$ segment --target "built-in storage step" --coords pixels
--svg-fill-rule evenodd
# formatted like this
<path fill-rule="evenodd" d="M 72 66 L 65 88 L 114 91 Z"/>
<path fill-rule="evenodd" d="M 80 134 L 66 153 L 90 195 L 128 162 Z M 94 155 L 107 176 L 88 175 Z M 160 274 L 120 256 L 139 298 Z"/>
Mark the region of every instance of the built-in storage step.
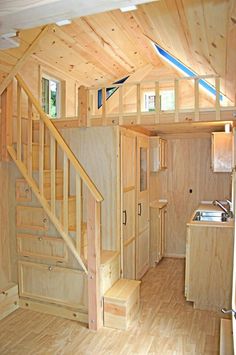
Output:
<path fill-rule="evenodd" d="M 132 320 L 136 318 L 138 314 L 140 301 L 140 281 L 131 280 L 125 279 L 120 279 L 107 291 L 104 297 L 104 326 L 113 328 L 126 330 L 129 326 Z"/>
<path fill-rule="evenodd" d="M 33 171 L 35 171 L 39 170 L 39 144 L 37 143 L 32 143 L 32 167 Z M 44 169 L 49 170 L 50 168 L 50 147 L 49 145 L 45 145 L 44 148 Z M 27 167 L 27 160 L 28 162 L 27 155 L 27 147 L 29 147 L 25 144 L 23 144 L 23 162 Z"/>
<path fill-rule="evenodd" d="M 101 253 L 101 258 L 100 275 L 101 295 L 105 295 L 106 291 L 110 289 L 120 277 L 120 255 L 118 251 L 103 250 Z"/>
<path fill-rule="evenodd" d="M 233 347 L 233 340 L 232 323 L 231 319 L 221 319 L 220 334 L 220 355 L 232 355 L 234 354 Z"/>
<path fill-rule="evenodd" d="M 51 304 L 76 310 L 78 312 L 87 313 L 87 276 L 84 271 L 77 270 L 45 264 L 29 262 L 27 261 L 18 261 L 19 275 L 19 291 L 20 297 L 24 299 L 26 304 L 29 300 L 34 303 L 38 301 L 45 305 L 46 303 L 49 308 Z"/>
<path fill-rule="evenodd" d="M 66 262 L 68 259 L 68 251 L 66 245 L 64 241 L 61 237 L 43 236 L 33 235 L 29 234 L 25 234 L 17 233 L 17 247 L 18 255 L 25 257 L 31 257 L 37 259 L 49 260 L 53 261 Z"/>
<path fill-rule="evenodd" d="M 0 320 L 2 319 L 14 311 L 19 307 L 19 306 L 18 285 L 14 284 L 15 283 L 11 283 L 6 286 L 7 287 L 1 288 L 0 289 Z"/>
<path fill-rule="evenodd" d="M 38 230 L 44 231 L 48 230 L 49 226 L 49 220 L 46 214 L 43 209 L 43 208 L 39 207 L 23 206 L 17 206 L 16 209 L 16 222 L 17 228 L 21 229 Z"/>

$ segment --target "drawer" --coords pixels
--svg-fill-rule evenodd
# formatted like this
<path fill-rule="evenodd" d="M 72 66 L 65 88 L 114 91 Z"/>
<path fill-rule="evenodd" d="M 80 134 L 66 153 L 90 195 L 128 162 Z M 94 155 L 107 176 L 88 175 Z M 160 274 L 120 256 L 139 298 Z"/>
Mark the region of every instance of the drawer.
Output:
<path fill-rule="evenodd" d="M 17 206 L 16 209 L 16 214 L 17 228 L 25 229 L 38 230 L 48 230 L 49 226 L 49 220 L 46 214 L 43 209 L 44 208 L 37 207 L 21 206 Z"/>
<path fill-rule="evenodd" d="M 20 296 L 56 304 L 69 306 L 74 308 L 87 309 L 87 277 L 85 273 L 81 271 L 65 268 L 42 264 L 32 263 L 31 262 L 19 261 L 19 290 Z"/>
<path fill-rule="evenodd" d="M 23 179 L 17 179 L 16 182 L 16 201 L 19 202 L 30 202 L 32 199 L 32 193 L 30 188 L 26 181 Z"/>
<path fill-rule="evenodd" d="M 42 259 L 57 261 L 68 261 L 68 254 L 66 245 L 62 238 L 57 237 L 43 236 L 39 236 L 27 234 L 17 234 L 17 250 L 19 255 Z"/>

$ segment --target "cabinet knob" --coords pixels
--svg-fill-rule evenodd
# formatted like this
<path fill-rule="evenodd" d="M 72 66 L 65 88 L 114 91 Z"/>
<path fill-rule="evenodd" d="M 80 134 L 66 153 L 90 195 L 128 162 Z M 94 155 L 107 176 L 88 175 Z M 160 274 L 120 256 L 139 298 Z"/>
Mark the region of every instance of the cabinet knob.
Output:
<path fill-rule="evenodd" d="M 28 193 L 29 193 L 29 188 L 25 188 L 25 192 Z"/>
<path fill-rule="evenodd" d="M 51 265 L 49 266 L 48 267 L 48 271 L 52 271 L 53 269 Z"/>
<path fill-rule="evenodd" d="M 44 218 L 43 221 L 44 225 L 47 221 L 47 218 Z"/>

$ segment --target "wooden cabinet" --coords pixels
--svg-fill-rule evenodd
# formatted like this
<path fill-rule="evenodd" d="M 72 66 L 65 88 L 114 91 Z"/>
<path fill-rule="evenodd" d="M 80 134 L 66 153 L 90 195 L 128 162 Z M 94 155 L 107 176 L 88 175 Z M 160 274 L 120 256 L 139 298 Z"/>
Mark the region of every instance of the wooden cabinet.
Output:
<path fill-rule="evenodd" d="M 163 257 L 165 253 L 166 233 L 166 225 L 167 207 L 166 203 L 160 203 L 156 201 L 150 204 L 150 261 L 150 265 L 155 266 L 155 263 L 159 262 Z"/>
<path fill-rule="evenodd" d="M 49 226 L 49 221 L 48 217 L 44 211 L 43 208 L 39 207 L 23 206 L 17 206 L 16 209 L 16 222 L 17 228 L 23 229 L 36 230 L 40 230 L 44 231 L 48 230 Z"/>
<path fill-rule="evenodd" d="M 121 266 L 123 277 L 130 279 L 140 279 L 148 269 L 149 265 L 149 137 L 126 130 L 121 130 L 121 208 L 122 216 L 121 221 L 122 225 L 121 236 Z"/>
<path fill-rule="evenodd" d="M 127 131 L 121 133 L 121 197 L 122 219 L 121 243 L 122 255 L 122 271 L 123 277 L 131 279 L 135 279 L 135 273 L 136 261 L 135 259 L 136 255 L 135 251 L 136 245 L 136 179 L 136 138 L 134 134 Z"/>
<path fill-rule="evenodd" d="M 149 267 L 149 141 L 148 137 L 138 136 L 137 139 L 137 225 L 136 232 L 137 230 L 136 243 L 136 278 L 139 279 L 145 274 Z"/>
<path fill-rule="evenodd" d="M 185 277 L 185 295 L 188 301 L 194 302 L 194 307 L 199 309 L 216 310 L 218 311 L 222 308 L 231 308 L 232 280 L 233 252 L 233 224 L 230 226 L 215 226 L 190 224 L 187 228 L 186 262 Z"/>
<path fill-rule="evenodd" d="M 113 285 L 120 277 L 120 255 L 118 252 L 110 251 L 102 251 L 101 256 L 100 277 L 101 296 L 102 295 L 104 295 L 106 291 L 110 289 Z"/>
<path fill-rule="evenodd" d="M 233 137 L 231 133 L 219 132 L 213 132 L 212 134 L 211 147 L 211 166 L 213 171 L 216 172 L 231 172 L 233 163 L 232 161 L 233 153 Z"/>
<path fill-rule="evenodd" d="M 163 170 L 167 168 L 167 142 L 166 140 L 159 137 L 151 137 L 149 138 L 150 142 L 150 172 L 157 172 L 161 170 Z"/>

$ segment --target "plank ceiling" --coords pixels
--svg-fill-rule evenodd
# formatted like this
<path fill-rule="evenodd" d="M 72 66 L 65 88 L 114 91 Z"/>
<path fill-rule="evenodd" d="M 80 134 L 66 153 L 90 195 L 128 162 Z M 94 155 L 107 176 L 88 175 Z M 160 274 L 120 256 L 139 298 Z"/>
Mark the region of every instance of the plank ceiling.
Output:
<path fill-rule="evenodd" d="M 113 81 L 132 73 L 136 72 L 148 74 L 153 68 L 157 68 L 158 72 L 166 72 L 166 65 L 156 54 L 151 43 L 152 39 L 199 74 L 219 74 L 223 79 L 223 91 L 231 100 L 235 101 L 236 82 L 236 0 L 161 0 L 137 6 L 138 10 L 122 14 L 120 9 L 79 18 L 73 20 L 72 24 L 61 28 L 57 27 L 41 40 L 33 55 L 39 59 L 77 79 L 79 83 L 90 86 Z M 9 50 L 0 53 L 0 70 L 6 74 L 18 59 L 20 51 L 35 37 L 35 31 L 27 30 L 20 33 L 23 40 L 20 49 Z M 139 77 L 142 81 L 144 74 Z"/>

